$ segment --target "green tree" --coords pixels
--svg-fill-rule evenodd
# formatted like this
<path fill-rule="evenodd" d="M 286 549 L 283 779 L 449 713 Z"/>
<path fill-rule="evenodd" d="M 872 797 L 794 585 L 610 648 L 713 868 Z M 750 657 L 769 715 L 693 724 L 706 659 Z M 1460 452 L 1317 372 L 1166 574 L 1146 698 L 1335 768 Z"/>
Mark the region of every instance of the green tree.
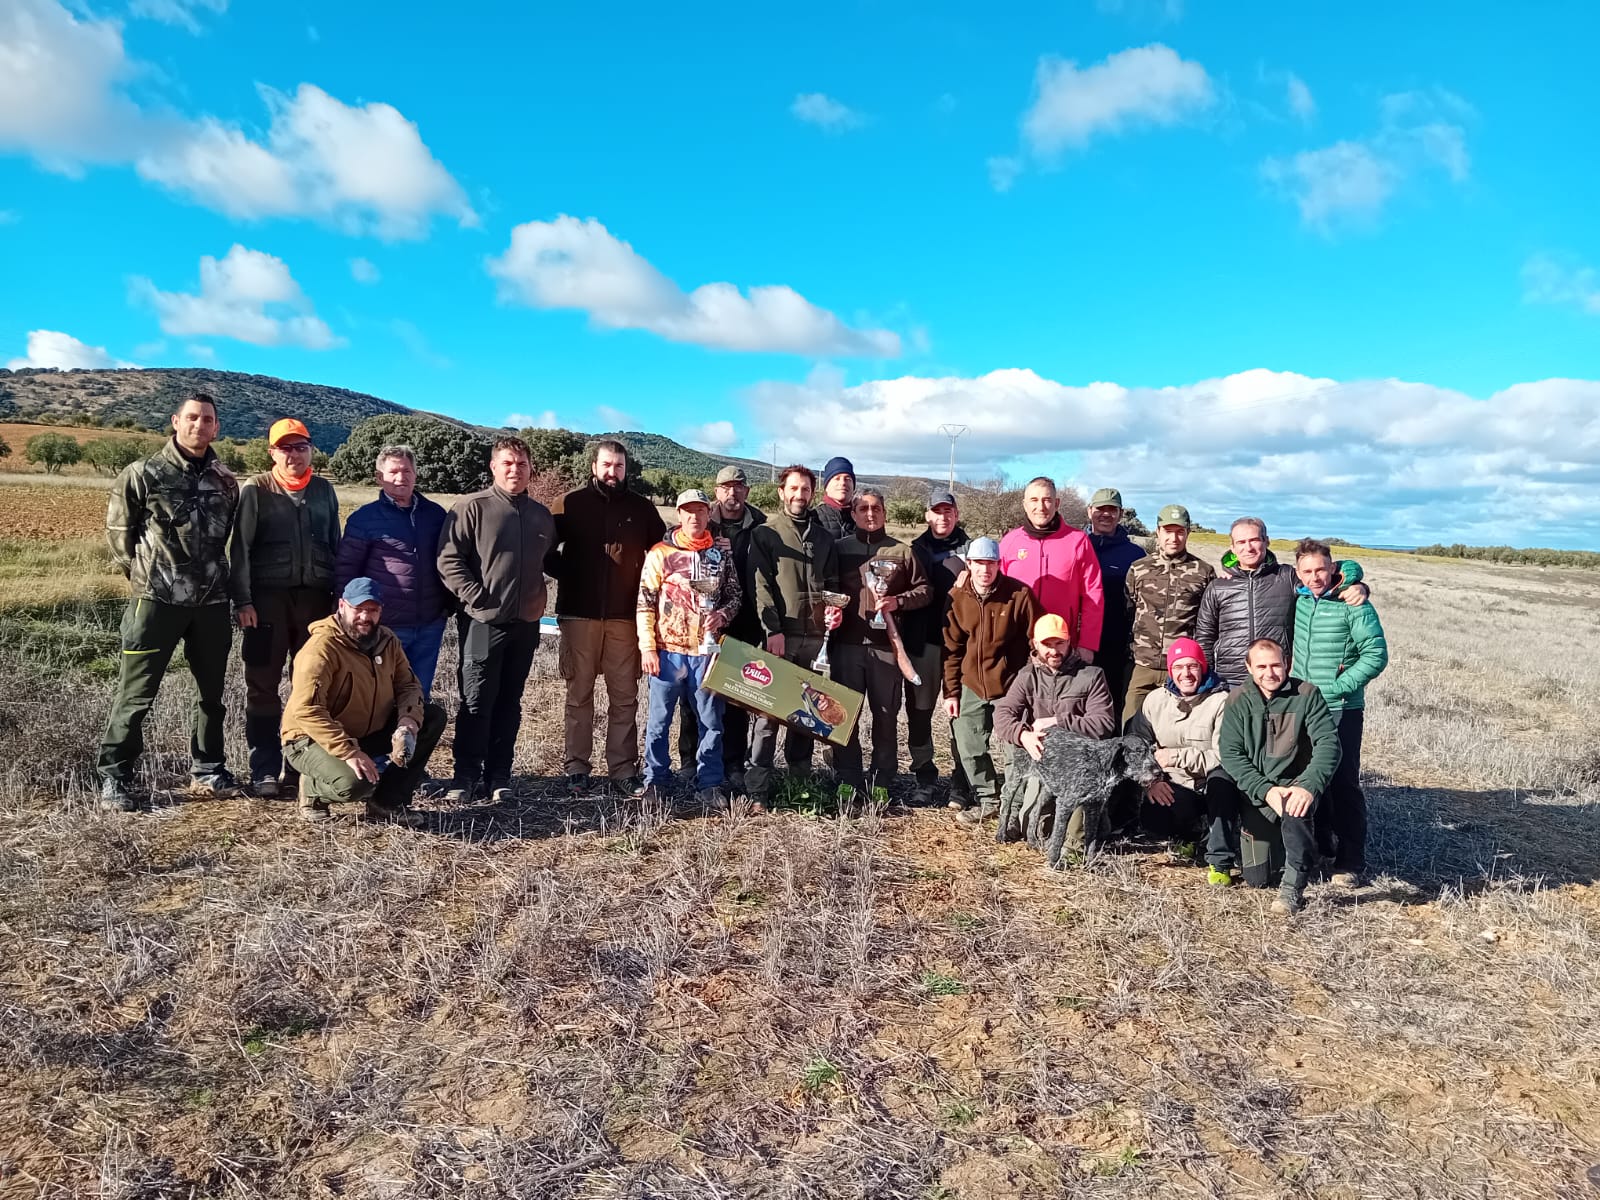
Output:
<path fill-rule="evenodd" d="M 415 456 L 419 488 L 426 492 L 463 494 L 488 487 L 491 439 L 477 431 L 429 417 L 417 415 L 382 415 L 359 422 L 331 460 L 330 471 L 334 478 L 344 482 L 367 482 L 373 477 L 377 452 L 388 445 L 408 445 Z"/>
<path fill-rule="evenodd" d="M 11 453 L 11 448 L 4 438 L 0 436 L 0 459 L 8 457 Z"/>
<path fill-rule="evenodd" d="M 241 444 L 240 451 L 245 471 L 252 473 L 260 473 L 270 471 L 273 465 L 266 439 L 262 437 L 247 440 Z"/>
<path fill-rule="evenodd" d="M 246 473 L 247 469 L 243 449 L 245 442 L 231 438 L 220 438 L 212 443 L 212 449 L 224 466 L 236 474 Z"/>
<path fill-rule="evenodd" d="M 68 436 L 54 433 L 42 433 L 30 438 L 25 447 L 25 458 L 30 462 L 43 466 L 48 474 L 59 473 L 64 466 L 77 463 L 82 457 L 82 451 L 76 440 Z"/>
<path fill-rule="evenodd" d="M 887 513 L 889 522 L 898 525 L 909 526 L 923 524 L 926 507 L 924 502 L 906 498 L 900 498 L 889 501 Z"/>
<path fill-rule="evenodd" d="M 585 445 L 585 436 L 566 429 L 526 428 L 520 431 L 520 435 L 529 446 L 533 470 L 537 472 L 557 470 L 567 473 L 568 462 L 572 456 L 583 452 Z"/>
<path fill-rule="evenodd" d="M 1136 510 L 1132 508 L 1123 508 L 1120 523 L 1130 537 L 1147 537 L 1151 535 L 1151 531 L 1138 517 Z"/>
<path fill-rule="evenodd" d="M 82 458 L 101 474 L 115 475 L 133 462 L 147 454 L 152 447 L 143 439 L 123 437 L 104 437 L 91 440 L 82 446 Z"/>
<path fill-rule="evenodd" d="M 775 512 L 779 506 L 779 493 L 777 484 L 770 482 L 764 482 L 752 485 L 748 498 L 748 502 L 764 512 Z"/>

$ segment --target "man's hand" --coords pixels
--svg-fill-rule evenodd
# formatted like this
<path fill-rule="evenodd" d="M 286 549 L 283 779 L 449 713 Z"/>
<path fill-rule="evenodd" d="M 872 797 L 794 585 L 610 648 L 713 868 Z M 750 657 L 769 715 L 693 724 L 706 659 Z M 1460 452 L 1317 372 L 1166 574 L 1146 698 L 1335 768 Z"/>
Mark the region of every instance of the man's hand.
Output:
<path fill-rule="evenodd" d="M 1021 732 L 1020 743 L 1034 761 L 1040 761 L 1042 757 L 1042 749 L 1043 735 L 1031 730 Z"/>
<path fill-rule="evenodd" d="M 948 718 L 954 720 L 959 716 L 960 702 L 957 697 L 949 697 L 944 700 L 944 708 Z"/>
<path fill-rule="evenodd" d="M 884 613 L 892 613 L 898 610 L 900 601 L 899 597 L 895 595 L 885 595 L 877 599 L 877 611 Z"/>
<path fill-rule="evenodd" d="M 1342 599 L 1347 605 L 1358 606 L 1366 603 L 1370 595 L 1370 590 L 1365 583 L 1356 583 L 1345 589 Z"/>
<path fill-rule="evenodd" d="M 1158 764 L 1164 769 L 1174 769 L 1178 764 L 1179 755 L 1177 750 L 1170 748 L 1159 748 L 1154 751 L 1154 756 Z"/>
<path fill-rule="evenodd" d="M 717 610 L 707 615 L 705 624 L 707 632 L 713 636 L 722 632 L 727 623 L 727 616 L 723 611 Z"/>
<path fill-rule="evenodd" d="M 838 629 L 842 622 L 843 616 L 843 608 L 829 606 L 825 608 L 824 621 L 824 627 L 829 631 Z"/>
<path fill-rule="evenodd" d="M 344 760 L 359 779 L 371 783 L 377 783 L 379 779 L 379 771 L 373 759 L 365 753 L 358 749 L 356 753 Z"/>
<path fill-rule="evenodd" d="M 765 648 L 767 652 L 779 657 L 785 657 L 785 636 L 779 632 L 768 637 L 765 642 Z"/>
<path fill-rule="evenodd" d="M 1283 787 L 1274 786 L 1269 788 L 1264 797 L 1267 804 L 1272 811 L 1281 818 L 1284 814 L 1286 796 L 1290 789 Z"/>
<path fill-rule="evenodd" d="M 1147 786 L 1147 795 L 1152 802 L 1161 806 L 1171 806 L 1174 798 L 1170 783 L 1164 779 L 1156 779 Z"/>
<path fill-rule="evenodd" d="M 641 661 L 644 674 L 653 677 L 659 677 L 660 669 L 659 652 L 654 650 L 641 651 Z"/>
<path fill-rule="evenodd" d="M 1292 786 L 1282 789 L 1284 796 L 1284 810 L 1286 814 L 1297 818 L 1307 816 L 1316 798 L 1307 790 L 1298 786 Z"/>
<path fill-rule="evenodd" d="M 258 627 L 258 619 L 255 607 L 251 605 L 243 605 L 238 608 L 236 615 L 237 625 L 242 629 Z"/>
<path fill-rule="evenodd" d="M 965 586 L 970 574 L 970 570 L 964 567 L 958 574 L 953 583 L 953 588 L 958 589 Z"/>

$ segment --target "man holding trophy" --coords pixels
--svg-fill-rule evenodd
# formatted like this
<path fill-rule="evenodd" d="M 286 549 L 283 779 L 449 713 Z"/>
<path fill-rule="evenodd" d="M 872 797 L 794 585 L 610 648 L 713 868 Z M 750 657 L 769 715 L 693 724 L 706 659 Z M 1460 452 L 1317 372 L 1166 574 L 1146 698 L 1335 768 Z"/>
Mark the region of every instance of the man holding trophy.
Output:
<path fill-rule="evenodd" d="M 722 747 L 724 700 L 702 685 L 717 647 L 717 635 L 728 626 L 739 609 L 741 592 L 730 543 L 710 533 L 711 504 L 705 493 L 690 489 L 677 496 L 678 527 L 648 551 L 641 573 L 636 620 L 643 669 L 649 681 L 644 783 L 634 795 L 641 799 L 658 799 L 671 779 L 670 747 L 675 713 L 680 701 L 694 707 L 699 734 L 696 756 L 696 793 L 703 806 L 719 804 L 725 779 Z"/>

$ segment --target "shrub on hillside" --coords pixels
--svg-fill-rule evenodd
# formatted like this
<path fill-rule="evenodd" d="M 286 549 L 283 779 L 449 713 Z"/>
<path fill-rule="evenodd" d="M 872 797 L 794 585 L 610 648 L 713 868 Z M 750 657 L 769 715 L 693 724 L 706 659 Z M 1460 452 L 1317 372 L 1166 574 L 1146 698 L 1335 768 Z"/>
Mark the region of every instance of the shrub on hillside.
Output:
<path fill-rule="evenodd" d="M 776 511 L 779 506 L 779 492 L 777 484 L 772 482 L 765 482 L 752 485 L 748 498 L 748 503 L 763 511 L 770 512 Z"/>
<path fill-rule="evenodd" d="M 11 452 L 11 448 L 4 438 L 0 436 L 0 459 L 8 457 Z"/>
<path fill-rule="evenodd" d="M 64 466 L 75 464 L 82 458 L 82 451 L 77 441 L 69 436 L 55 433 L 44 433 L 33 436 L 26 444 L 24 455 L 28 462 L 43 466 L 48 474 L 59 473 Z"/>
<path fill-rule="evenodd" d="M 369 482 L 373 477 L 377 452 L 388 445 L 406 445 L 412 449 L 416 463 L 419 488 L 425 492 L 464 494 L 488 487 L 491 439 L 479 432 L 428 417 L 418 416 L 383 415 L 360 422 L 330 461 L 330 473 L 341 482 Z"/>
<path fill-rule="evenodd" d="M 95 469 L 97 473 L 115 475 L 135 461 L 151 452 L 155 447 L 146 439 L 123 437 L 95 438 L 82 446 L 82 459 Z"/>
<path fill-rule="evenodd" d="M 925 502 L 906 498 L 890 500 L 887 512 L 889 522 L 899 525 L 917 525 L 923 523 L 926 510 Z"/>

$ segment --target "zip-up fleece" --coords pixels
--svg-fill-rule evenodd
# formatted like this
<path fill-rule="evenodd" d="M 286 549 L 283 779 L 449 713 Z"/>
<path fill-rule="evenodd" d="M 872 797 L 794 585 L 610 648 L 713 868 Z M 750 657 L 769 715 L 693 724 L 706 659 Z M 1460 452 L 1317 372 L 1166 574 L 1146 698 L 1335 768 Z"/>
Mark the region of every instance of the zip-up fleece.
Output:
<path fill-rule="evenodd" d="M 1386 668 L 1388 658 L 1386 638 L 1377 614 L 1370 602 L 1353 607 L 1334 597 L 1333 590 L 1321 597 L 1314 596 L 1303 585 L 1298 589 L 1295 610 L 1293 660 L 1297 673 L 1320 688 L 1331 712 L 1364 708 L 1364 687 Z"/>
<path fill-rule="evenodd" d="M 1208 672 L 1193 696 L 1183 697 L 1170 678 L 1164 685 L 1147 696 L 1139 713 L 1130 720 L 1125 731 L 1126 735 L 1139 737 L 1158 748 L 1173 752 L 1174 764 L 1166 769 L 1175 782 L 1196 791 L 1202 790 L 1208 774 L 1220 767 L 1219 737 L 1223 714 L 1229 693 L 1214 673 Z"/>
<path fill-rule="evenodd" d="M 543 565 L 554 544 L 555 528 L 549 509 L 524 493 L 513 496 L 493 486 L 461 499 L 447 515 L 441 536 L 438 564 L 441 577 L 472 619 L 490 624 L 512 621 L 538 621 L 544 614 L 548 598 Z"/>
<path fill-rule="evenodd" d="M 1073 632 L 1072 645 L 1092 651 L 1100 650 L 1105 604 L 1100 568 L 1088 536 L 1061 521 L 1058 513 L 1049 529 L 1039 533 L 1026 524 L 1006 533 L 1000 543 L 1002 573 L 1031 586 L 1044 612 L 1060 615 Z"/>
<path fill-rule="evenodd" d="M 665 524 L 651 500 L 624 487 L 610 492 L 591 477 L 589 483 L 562 496 L 551 511 L 559 551 L 551 555 L 546 569 L 558 582 L 556 609 L 558 616 L 604 620 L 634 619 L 640 576 L 646 554 L 665 534 Z"/>
<path fill-rule="evenodd" d="M 294 656 L 292 689 L 281 723 L 281 741 L 285 744 L 299 737 L 308 737 L 334 757 L 345 760 L 358 752 L 360 739 L 383 730 L 390 721 L 410 716 L 420 729 L 423 717 L 422 689 L 411 669 L 397 637 L 383 626 L 372 653 L 362 651 L 331 616 L 310 624 L 308 641 Z"/>
<path fill-rule="evenodd" d="M 1114 732 L 1116 725 L 1111 694 L 1103 670 L 1085 663 L 1073 652 L 1068 654 L 1060 670 L 1052 670 L 1033 654 L 994 709 L 994 730 L 997 740 L 1020 746 L 1020 735 L 1038 719 L 1054 717 L 1061 728 L 1095 738 L 1104 738 Z"/>
<path fill-rule="evenodd" d="M 106 516 L 106 537 L 115 566 L 129 578 L 132 598 L 146 598 L 170 605 L 196 607 L 229 601 L 229 568 L 227 550 L 240 495 L 239 481 L 208 447 L 202 460 L 189 460 L 170 436 L 161 450 L 124 468 L 113 485 Z"/>
<path fill-rule="evenodd" d="M 337 491 L 327 479 L 315 474 L 297 497 L 284 489 L 268 471 L 251 477 L 242 484 L 230 550 L 232 598 L 236 607 L 254 604 L 254 593 L 304 587 L 332 593 L 336 555 L 341 537 Z"/>
<path fill-rule="evenodd" d="M 931 596 L 922 558 L 909 544 L 893 537 L 883 530 L 870 533 L 858 527 L 837 545 L 841 591 L 855 596 L 855 602 L 844 609 L 842 622 L 835 636 L 843 644 L 870 645 L 882 649 L 889 645 L 887 629 L 872 629 L 871 622 L 876 606 L 866 565 L 873 560 L 888 560 L 899 564 L 899 569 L 890 580 L 890 593 L 898 596 L 900 606 L 894 615 L 898 626 L 901 612 L 912 612 L 926 607 Z"/>
<path fill-rule="evenodd" d="M 800 521 L 782 511 L 752 532 L 750 558 L 755 585 L 755 600 L 763 637 L 774 635 L 820 637 L 824 634 L 821 591 L 841 591 L 836 540 L 809 511 Z"/>
<path fill-rule="evenodd" d="M 1276 820 L 1264 797 L 1274 786 L 1299 786 L 1320 797 L 1331 781 L 1341 757 L 1337 728 L 1326 702 L 1316 685 L 1290 676 L 1269 699 L 1252 682 L 1230 693 L 1224 712 L 1218 741 L 1222 767 L 1258 808 Z"/>
<path fill-rule="evenodd" d="M 951 592 L 944 632 L 943 697 L 959 699 L 963 685 L 988 702 L 1002 698 L 1029 658 L 1032 626 L 1043 613 L 1030 587 L 1001 574 L 986 597 L 979 597 L 970 578 Z"/>
<path fill-rule="evenodd" d="M 690 656 L 701 654 L 706 622 L 711 615 L 720 614 L 724 631 L 739 608 L 741 590 L 730 544 L 722 539 L 707 550 L 696 551 L 684 545 L 682 531 L 676 528 L 646 554 L 638 592 L 636 621 L 640 648 L 644 653 L 661 651 Z M 720 583 L 712 613 L 702 613 L 698 594 L 690 586 L 691 579 L 717 578 Z M 710 548 L 718 551 L 714 572 L 708 557 Z"/>

